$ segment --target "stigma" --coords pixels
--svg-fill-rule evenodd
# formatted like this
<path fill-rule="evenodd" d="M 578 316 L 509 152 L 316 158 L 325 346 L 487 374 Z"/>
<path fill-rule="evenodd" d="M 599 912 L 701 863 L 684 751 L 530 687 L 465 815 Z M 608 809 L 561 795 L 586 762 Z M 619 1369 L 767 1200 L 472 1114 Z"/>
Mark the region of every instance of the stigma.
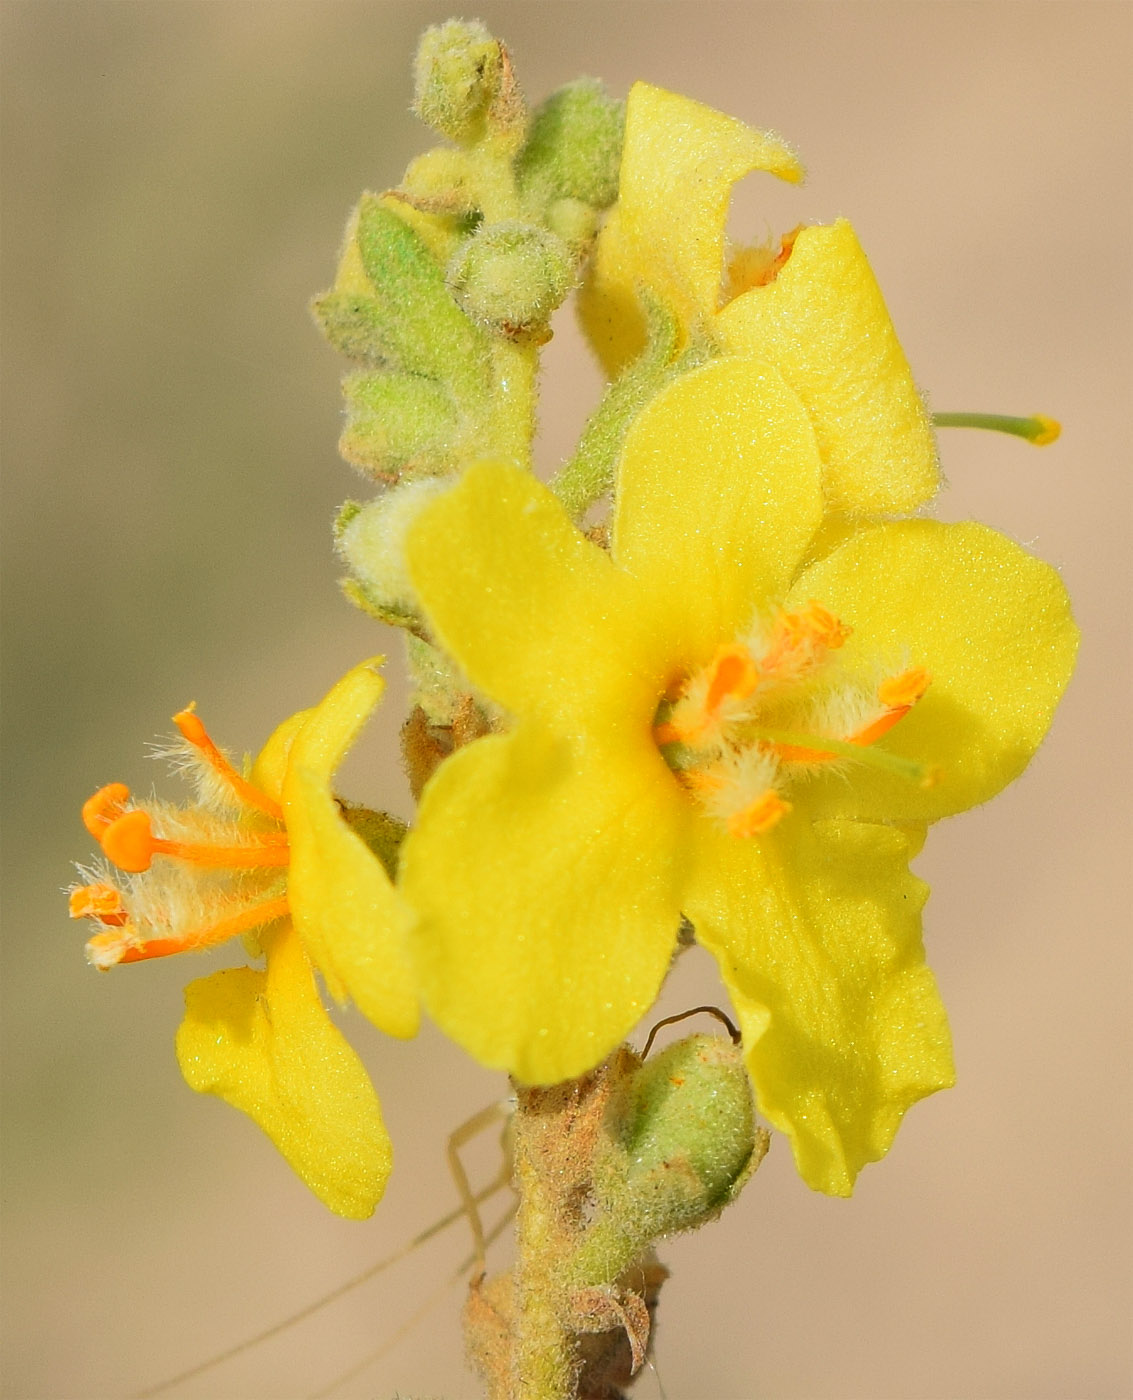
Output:
<path fill-rule="evenodd" d="M 124 783 L 103 786 L 82 805 L 82 821 L 101 849 L 101 861 L 79 871 L 84 880 L 70 890 L 70 917 L 90 919 L 96 930 L 87 944 L 88 959 L 98 968 L 207 948 L 287 916 L 286 878 L 290 852 L 280 804 L 253 784 L 214 743 L 191 706 L 173 717 L 180 737 L 158 752 L 196 782 L 197 800 L 186 806 L 136 801 Z"/>
<path fill-rule="evenodd" d="M 927 691 L 932 679 L 923 666 L 882 673 L 867 684 L 848 670 L 838 656 L 852 630 L 819 601 L 813 600 L 799 609 L 779 611 L 748 635 L 720 646 L 708 662 L 671 686 L 657 713 L 652 735 L 669 767 L 705 812 L 738 840 L 761 836 L 772 830 L 793 808 L 788 793 L 816 773 L 857 764 L 880 768 L 927 786 L 933 775 L 923 766 L 875 745 L 909 713 Z"/>

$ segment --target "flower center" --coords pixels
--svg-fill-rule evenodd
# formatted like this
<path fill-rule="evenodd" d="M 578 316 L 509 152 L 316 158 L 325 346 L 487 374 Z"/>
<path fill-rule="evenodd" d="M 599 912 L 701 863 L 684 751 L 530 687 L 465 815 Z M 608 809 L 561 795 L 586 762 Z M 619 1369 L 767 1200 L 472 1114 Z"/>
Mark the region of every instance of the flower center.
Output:
<path fill-rule="evenodd" d="M 200 800 L 189 808 L 133 801 L 127 785 L 111 782 L 83 803 L 83 823 L 99 843 L 107 864 L 86 874 L 93 877 L 70 892 L 70 916 L 92 919 L 99 931 L 87 942 L 88 957 L 99 968 L 208 947 L 287 915 L 288 907 L 283 885 L 291 854 L 280 805 L 243 777 L 215 744 L 191 708 L 173 717 L 181 738 L 165 755 L 196 778 Z"/>
<path fill-rule="evenodd" d="M 902 670 L 867 686 L 848 673 L 837 656 L 851 632 L 828 608 L 813 600 L 798 610 L 778 612 L 770 622 L 741 639 L 721 646 L 707 665 L 685 677 L 662 701 L 653 733 L 668 765 L 709 814 L 720 820 L 732 836 L 744 838 L 768 832 L 792 808 L 783 791 L 812 775 L 850 761 L 884 769 L 925 784 L 931 776 L 924 766 L 872 746 L 905 716 L 926 692 L 931 679 L 923 666 Z"/>

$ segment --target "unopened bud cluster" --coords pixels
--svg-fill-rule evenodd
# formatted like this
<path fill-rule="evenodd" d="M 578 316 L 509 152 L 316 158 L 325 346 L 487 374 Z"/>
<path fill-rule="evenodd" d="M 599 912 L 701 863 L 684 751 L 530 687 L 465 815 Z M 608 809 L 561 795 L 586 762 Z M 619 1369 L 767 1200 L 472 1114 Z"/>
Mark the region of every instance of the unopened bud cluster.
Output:
<path fill-rule="evenodd" d="M 415 112 L 446 141 L 413 160 L 400 187 L 381 194 L 365 194 L 350 220 L 334 286 L 313 304 L 325 336 L 357 366 L 344 380 L 347 422 L 339 446 L 345 458 L 386 488 L 378 503 L 346 506 L 337 525 L 338 544 L 351 572 L 345 588 L 355 602 L 389 621 L 412 627 L 417 616 L 401 547 L 409 520 L 428 494 L 406 488 L 421 479 L 451 478 L 477 457 L 516 457 L 531 435 L 531 395 L 514 392 L 517 382 L 533 383 L 537 350 L 550 336 L 549 319 L 578 282 L 603 210 L 616 199 L 624 110 L 592 79 L 569 84 L 531 112 L 518 86 L 507 49 L 482 24 L 453 20 L 425 32 L 415 63 Z"/>

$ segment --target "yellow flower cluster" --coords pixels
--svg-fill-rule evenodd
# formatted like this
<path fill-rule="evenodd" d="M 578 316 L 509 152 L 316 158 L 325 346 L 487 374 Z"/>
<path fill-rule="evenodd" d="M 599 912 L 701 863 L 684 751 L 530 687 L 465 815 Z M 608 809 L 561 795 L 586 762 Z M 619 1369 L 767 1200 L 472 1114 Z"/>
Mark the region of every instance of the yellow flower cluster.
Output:
<path fill-rule="evenodd" d="M 939 485 L 932 428 L 869 267 L 849 223 L 794 230 L 777 248 L 724 250 L 730 185 L 755 168 L 795 181 L 801 168 L 783 143 L 688 100 L 639 83 L 629 97 L 618 201 L 599 237 L 581 302 L 585 327 L 612 375 L 644 348 L 650 304 L 664 306 L 683 344 L 708 347 L 700 365 L 668 381 L 631 422 L 620 454 L 608 541 L 584 535 L 550 490 L 512 462 L 482 461 L 427 497 L 405 533 L 403 566 L 427 633 L 503 725 L 447 757 L 426 786 L 417 822 L 402 847 L 396 888 L 329 792 L 330 777 L 382 688 L 372 663 L 355 669 L 318 707 L 277 730 L 246 781 L 205 753 L 210 779 L 198 814 L 149 810 L 108 788 L 89 806 L 88 825 L 128 880 L 96 873 L 74 897 L 75 911 L 100 921 L 91 956 L 101 965 L 202 945 L 265 923 L 266 972 L 239 969 L 194 982 L 177 1047 L 187 1079 L 249 1111 L 332 1209 L 364 1215 L 381 1193 L 390 1157 L 376 1102 L 359 1064 L 321 1010 L 310 967 L 392 1035 L 413 1034 L 418 994 L 441 1027 L 480 1061 L 536 1085 L 587 1072 L 621 1042 L 656 999 L 684 919 L 715 958 L 737 1015 L 760 1113 L 790 1139 L 801 1176 L 818 1191 L 849 1195 L 861 1166 L 885 1154 L 909 1105 L 954 1080 L 947 1020 L 921 946 L 920 915 L 927 889 L 908 869 L 930 822 L 984 801 L 1019 774 L 1041 741 L 1072 668 L 1077 636 L 1058 574 L 992 529 L 912 517 Z"/>

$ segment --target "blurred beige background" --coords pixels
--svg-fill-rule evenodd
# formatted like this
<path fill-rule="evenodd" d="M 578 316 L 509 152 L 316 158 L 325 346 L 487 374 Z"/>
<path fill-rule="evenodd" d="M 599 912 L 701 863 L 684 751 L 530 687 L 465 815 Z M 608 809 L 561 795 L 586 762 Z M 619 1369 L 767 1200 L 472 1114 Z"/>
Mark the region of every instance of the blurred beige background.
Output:
<path fill-rule="evenodd" d="M 430 137 L 407 113 L 415 33 L 450 14 L 447 4 L 161 0 L 9 0 L 5 7 L 5 946 L 4 1395 L 17 1399 L 126 1396 L 276 1320 L 408 1238 L 455 1201 L 442 1159 L 445 1134 L 505 1087 L 432 1034 L 398 1045 L 347 1018 L 383 1097 L 399 1156 L 391 1191 L 372 1223 L 346 1224 L 325 1213 L 245 1119 L 182 1085 L 171 1049 L 184 983 L 204 962 L 90 972 L 58 891 L 89 848 L 76 807 L 98 783 L 159 779 L 142 746 L 192 697 L 222 743 L 245 750 L 360 657 L 397 643 L 339 601 L 328 535 L 333 507 L 359 486 L 335 455 L 340 364 L 309 323 L 305 302 L 329 281 L 343 219 L 361 187 L 389 185 Z M 821 1200 L 799 1184 L 782 1141 L 725 1223 L 670 1246 L 655 1366 L 635 1391 L 646 1400 L 930 1400 L 1129 1396 L 1128 599 L 1130 436 L 1130 7 L 1103 3 L 483 3 L 476 11 L 510 44 L 533 99 L 580 72 L 600 75 L 620 95 L 637 76 L 683 91 L 795 140 L 811 170 L 801 194 L 753 177 L 739 190 L 735 228 L 748 236 L 846 213 L 869 251 L 917 375 L 938 408 L 1052 413 L 1066 424 L 1062 443 L 1046 451 L 967 432 L 945 435 L 946 516 L 989 520 L 1064 568 L 1086 634 L 1080 670 L 1051 738 L 1024 780 L 988 808 L 936 829 L 917 868 L 933 883 L 926 939 L 954 1025 L 960 1086 L 913 1110 L 887 1162 L 867 1170 L 852 1202 Z M 297 1397 L 319 1392 L 394 1333 L 467 1251 L 464 1225 L 317 1318 L 175 1394 L 202 1397 Z M 454 1289 L 404 1341 L 333 1395 L 471 1398 L 477 1390 L 461 1364 Z M 548 354 L 543 465 L 565 456 L 599 385 L 566 317 Z M 396 760 L 397 686 L 390 707 L 352 763 L 345 790 L 405 809 Z M 671 1009 L 715 995 L 704 963 L 671 995 Z M 471 1156 L 486 1179 L 491 1143 Z"/>

